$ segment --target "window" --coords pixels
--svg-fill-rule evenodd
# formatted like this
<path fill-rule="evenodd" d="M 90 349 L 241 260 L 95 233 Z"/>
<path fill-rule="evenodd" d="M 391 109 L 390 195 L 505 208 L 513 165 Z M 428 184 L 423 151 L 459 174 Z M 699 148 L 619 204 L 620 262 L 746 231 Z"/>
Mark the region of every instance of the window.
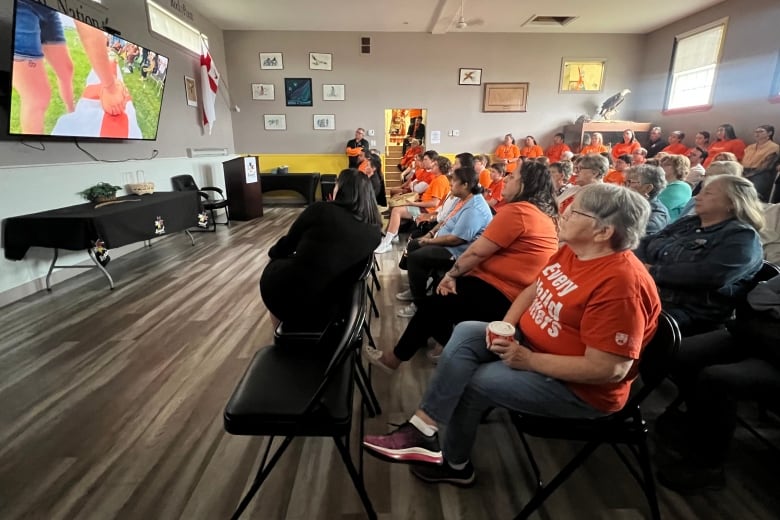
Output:
<path fill-rule="evenodd" d="M 146 0 L 148 9 L 149 25 L 151 31 L 175 43 L 184 47 L 194 53 L 199 55 L 201 51 L 201 39 L 205 40 L 208 45 L 208 38 L 194 27 L 186 23 L 170 13 L 156 3 L 150 0 Z"/>
<path fill-rule="evenodd" d="M 672 59 L 667 97 L 666 109 L 671 110 L 707 106 L 711 104 L 714 85 L 727 23 L 726 18 L 676 37 Z"/>

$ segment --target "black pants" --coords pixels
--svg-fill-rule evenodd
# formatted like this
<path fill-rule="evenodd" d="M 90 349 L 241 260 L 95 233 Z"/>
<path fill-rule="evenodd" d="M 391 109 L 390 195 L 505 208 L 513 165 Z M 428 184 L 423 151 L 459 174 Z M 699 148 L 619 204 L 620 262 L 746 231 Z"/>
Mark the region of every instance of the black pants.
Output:
<path fill-rule="evenodd" d="M 433 295 L 422 300 L 415 315 L 410 321 L 394 350 L 395 357 L 403 361 L 409 360 L 419 348 L 425 346 L 428 338 L 432 337 L 444 346 L 449 339 L 456 324 L 466 320 L 491 321 L 503 319 L 512 302 L 497 289 L 481 279 L 470 276 L 458 277 L 456 282 L 457 294 L 445 296 Z"/>
<path fill-rule="evenodd" d="M 419 306 L 425 297 L 428 277 L 433 273 L 434 281 L 436 281 L 438 272 L 443 271 L 445 272 L 451 268 L 455 261 L 454 256 L 445 247 L 436 245 L 429 245 L 421 246 L 418 240 L 411 240 L 407 247 L 407 268 L 410 288 L 415 304 Z"/>
<path fill-rule="evenodd" d="M 736 425 L 737 403 L 741 400 L 776 403 L 780 392 L 780 368 L 777 364 L 754 356 L 762 354 L 761 349 L 777 349 L 777 344 L 780 340 L 780 324 L 775 324 L 775 330 L 762 339 L 754 336 L 734 335 L 726 330 L 719 330 L 684 339 L 672 374 L 686 400 L 688 411 L 688 438 L 691 449 L 689 456 L 700 465 L 714 467 L 720 466 L 724 463 Z M 761 345 L 764 340 L 771 340 L 771 344 Z"/>

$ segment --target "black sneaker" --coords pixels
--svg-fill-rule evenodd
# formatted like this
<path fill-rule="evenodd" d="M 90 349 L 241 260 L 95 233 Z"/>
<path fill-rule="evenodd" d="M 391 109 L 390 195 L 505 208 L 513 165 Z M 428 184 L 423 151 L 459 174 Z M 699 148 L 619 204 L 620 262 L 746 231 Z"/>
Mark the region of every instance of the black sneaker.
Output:
<path fill-rule="evenodd" d="M 692 495 L 701 493 L 705 491 L 716 491 L 724 488 L 726 483 L 723 467 L 711 468 L 698 467 L 684 462 L 679 462 L 667 466 L 659 470 L 657 474 L 658 480 L 663 486 L 676 492 L 682 495 Z"/>
<path fill-rule="evenodd" d="M 363 440 L 363 447 L 370 453 L 392 462 L 423 462 L 433 464 L 442 464 L 443 459 L 438 440 L 438 435 L 426 436 L 410 423 L 406 422 L 392 432 L 386 435 L 366 435 Z"/>
<path fill-rule="evenodd" d="M 418 478 L 429 483 L 447 483 L 461 487 L 469 487 L 473 485 L 475 481 L 475 472 L 472 464 L 469 461 L 464 468 L 459 470 L 452 468 L 446 461 L 441 465 L 415 465 L 410 467 L 411 473 Z"/>

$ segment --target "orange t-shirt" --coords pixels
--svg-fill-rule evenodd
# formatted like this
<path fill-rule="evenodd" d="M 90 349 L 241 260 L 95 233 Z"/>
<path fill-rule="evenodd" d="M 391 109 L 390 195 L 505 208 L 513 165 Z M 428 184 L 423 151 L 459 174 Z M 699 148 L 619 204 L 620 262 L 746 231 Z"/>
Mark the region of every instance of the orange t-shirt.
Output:
<path fill-rule="evenodd" d="M 611 170 L 604 176 L 603 181 L 605 183 L 610 183 L 619 185 L 623 186 L 625 183 L 625 175 L 623 172 L 616 170 Z"/>
<path fill-rule="evenodd" d="M 532 146 L 527 146 L 523 147 L 520 151 L 520 156 L 528 158 L 534 158 L 539 157 L 544 155 L 543 149 L 538 145 L 534 145 Z"/>
<path fill-rule="evenodd" d="M 418 181 L 423 182 L 430 185 L 431 181 L 433 180 L 434 176 L 433 172 L 430 170 L 426 170 L 423 168 L 419 168 L 415 170 L 415 179 Z"/>
<path fill-rule="evenodd" d="M 743 158 L 746 145 L 741 139 L 730 139 L 732 140 L 716 141 L 711 144 L 708 150 L 708 156 L 703 165 L 706 169 L 717 154 L 723 152 L 730 152 L 734 154 L 740 162 Z"/>
<path fill-rule="evenodd" d="M 514 301 L 518 294 L 536 279 L 542 267 L 546 265 L 550 257 L 558 248 L 557 232 L 553 219 L 529 202 L 516 202 L 503 205 L 483 233 L 483 237 L 498 245 L 500 249 L 487 258 L 468 273 L 481 279 L 497 289 L 510 301 Z"/>
<path fill-rule="evenodd" d="M 641 146 L 639 142 L 634 141 L 629 143 L 622 142 L 614 145 L 612 148 L 611 154 L 614 159 L 616 159 L 622 155 L 631 155 L 634 151 L 638 150 Z"/>
<path fill-rule="evenodd" d="M 668 145 L 660 151 L 670 154 L 681 155 L 686 155 L 689 150 L 687 146 L 679 142 L 673 145 Z"/>
<path fill-rule="evenodd" d="M 579 260 L 568 245 L 563 245 L 542 270 L 539 276 L 535 299 L 518 321 L 527 345 L 536 352 L 568 356 L 584 356 L 587 346 L 601 351 L 636 360 L 655 332 L 661 305 L 655 283 L 647 270 L 631 251 L 624 251 L 589 260 Z M 638 372 L 635 362 L 628 375 L 621 382 L 596 384 L 565 383 L 572 392 L 598 410 L 609 413 L 622 409 L 628 397 L 631 383 Z"/>
<path fill-rule="evenodd" d="M 590 154 L 599 154 L 604 153 L 609 151 L 607 147 L 603 145 L 588 145 L 590 146 L 583 147 L 580 153 L 583 155 Z"/>
<path fill-rule="evenodd" d="M 415 155 L 422 153 L 425 150 L 420 146 L 416 146 L 408 149 L 406 153 L 403 157 L 400 162 L 401 166 L 405 168 L 407 167 L 414 161 Z"/>
<path fill-rule="evenodd" d="M 448 178 L 444 175 L 439 174 L 432 179 L 429 183 L 429 185 L 425 192 L 421 195 L 420 200 L 422 202 L 427 202 L 437 198 L 439 202 L 436 207 L 420 208 L 429 213 L 435 212 L 442 203 L 450 191 L 450 186 Z"/>
<path fill-rule="evenodd" d="M 548 147 L 545 153 L 551 163 L 560 162 L 562 157 L 562 154 L 567 151 L 571 151 L 569 146 L 564 143 L 555 145 L 555 144 Z"/>
<path fill-rule="evenodd" d="M 515 159 L 520 157 L 520 152 L 519 148 L 515 145 L 506 145 L 502 144 L 497 147 L 494 155 L 500 159 Z M 517 165 L 517 162 L 506 163 L 506 173 L 510 173 L 514 171 Z"/>
<path fill-rule="evenodd" d="M 360 172 L 365 174 L 367 169 L 370 165 L 370 162 L 367 160 L 365 160 L 358 165 L 358 169 Z"/>
<path fill-rule="evenodd" d="M 504 179 L 500 179 L 496 181 L 493 181 L 485 191 L 484 196 L 487 201 L 494 200 L 500 202 L 503 200 L 502 193 L 504 186 Z"/>
<path fill-rule="evenodd" d="M 484 168 L 479 174 L 479 183 L 484 189 L 488 189 L 491 183 L 490 172 L 489 168 Z"/>

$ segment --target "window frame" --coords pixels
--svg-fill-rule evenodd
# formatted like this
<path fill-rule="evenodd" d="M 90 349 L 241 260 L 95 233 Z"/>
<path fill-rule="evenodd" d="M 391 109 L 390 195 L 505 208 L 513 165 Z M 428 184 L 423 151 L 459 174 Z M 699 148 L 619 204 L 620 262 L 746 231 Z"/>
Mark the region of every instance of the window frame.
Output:
<path fill-rule="evenodd" d="M 150 11 L 152 6 L 167 15 L 177 23 L 182 25 L 193 31 L 198 33 L 199 37 L 199 41 L 205 41 L 207 48 L 209 40 L 207 35 L 194 25 L 182 19 L 166 9 L 159 1 L 153 0 L 144 0 L 146 12 L 147 24 L 150 34 L 157 39 L 161 39 L 176 46 L 181 49 L 195 56 L 200 56 L 201 49 L 194 50 L 171 38 L 167 35 L 157 31 L 153 28 Z"/>
<path fill-rule="evenodd" d="M 723 54 L 728 27 L 729 17 L 724 17 L 714 21 L 700 26 L 675 36 L 674 41 L 667 79 L 666 91 L 664 103 L 663 114 L 675 114 L 693 112 L 700 112 L 710 110 L 713 106 L 713 101 Z M 675 81 L 682 73 L 689 73 L 697 69 L 691 69 L 677 73 L 678 77 L 676 79 L 674 72 L 678 46 L 682 40 L 695 36 L 718 27 L 722 27 L 722 31 L 719 46 L 710 84 L 709 96 L 706 102 L 701 104 L 681 107 L 669 108 L 669 104 L 672 98 Z"/>

